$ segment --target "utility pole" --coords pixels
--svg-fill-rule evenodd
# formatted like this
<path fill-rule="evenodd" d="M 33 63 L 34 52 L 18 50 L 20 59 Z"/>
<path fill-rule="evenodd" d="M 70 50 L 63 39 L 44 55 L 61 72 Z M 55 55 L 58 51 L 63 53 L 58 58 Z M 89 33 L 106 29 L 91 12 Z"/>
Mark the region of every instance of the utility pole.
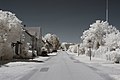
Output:
<path fill-rule="evenodd" d="M 40 26 L 39 35 L 39 55 L 41 55 L 42 42 L 42 28 Z"/>
<path fill-rule="evenodd" d="M 91 46 L 89 49 L 90 57 L 90 62 L 91 60 L 92 55 L 91 50 Z"/>
<path fill-rule="evenodd" d="M 109 9 L 108 0 L 106 0 L 106 20 L 108 23 L 109 19 Z"/>
<path fill-rule="evenodd" d="M 92 41 L 90 40 L 88 40 L 88 47 L 90 59 L 91 62 L 92 53 L 91 52 L 92 45 Z"/>
<path fill-rule="evenodd" d="M 78 56 L 80 55 L 79 50 L 80 44 L 78 44 L 77 48 L 78 46 L 78 52 L 77 50 Z"/>

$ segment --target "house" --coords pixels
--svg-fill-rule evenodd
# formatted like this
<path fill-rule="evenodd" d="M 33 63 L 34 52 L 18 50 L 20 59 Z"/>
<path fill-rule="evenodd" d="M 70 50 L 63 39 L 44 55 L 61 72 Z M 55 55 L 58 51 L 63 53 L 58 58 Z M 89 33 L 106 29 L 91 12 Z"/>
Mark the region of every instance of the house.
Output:
<path fill-rule="evenodd" d="M 42 46 L 41 42 L 40 33 L 39 35 L 40 32 L 35 31 L 33 27 L 30 27 L 33 29 L 31 29 L 27 27 L 23 27 L 22 30 L 20 37 L 20 41 L 18 41 L 19 43 L 12 44 L 15 46 L 14 50 L 16 55 L 13 57 L 18 58 L 32 58 L 36 56 L 39 56 L 41 53 L 41 44 Z"/>

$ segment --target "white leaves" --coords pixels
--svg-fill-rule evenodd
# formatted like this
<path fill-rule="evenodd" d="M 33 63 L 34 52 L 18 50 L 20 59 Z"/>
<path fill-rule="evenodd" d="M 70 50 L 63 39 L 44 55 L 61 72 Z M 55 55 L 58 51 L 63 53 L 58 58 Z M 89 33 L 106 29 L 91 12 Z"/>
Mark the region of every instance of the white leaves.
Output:
<path fill-rule="evenodd" d="M 11 43 L 14 42 L 18 41 L 19 39 L 20 41 L 21 26 L 22 26 L 21 23 L 23 21 L 21 21 L 15 16 L 16 15 L 10 12 L 6 11 L 4 11 L 0 10 L 0 57 L 2 57 L 2 59 L 12 59 L 13 57 L 13 52 L 11 47 Z"/>
<path fill-rule="evenodd" d="M 92 40 L 91 41 L 94 47 L 94 42 L 96 42 L 96 40 L 99 45 L 103 45 L 104 41 L 104 39 L 106 36 L 107 35 L 113 33 L 117 34 L 119 32 L 116 28 L 111 25 L 109 25 L 109 24 L 106 20 L 105 22 L 103 21 L 97 20 L 96 23 L 91 24 L 89 29 L 83 32 L 83 36 L 81 37 L 83 40 L 84 45 L 87 44 L 88 44 L 88 40 Z M 87 45 L 86 46 L 87 48 Z"/>
<path fill-rule="evenodd" d="M 91 24 L 89 29 L 83 32 L 83 36 L 81 37 L 83 41 L 83 45 L 86 50 L 88 50 L 85 48 L 89 48 L 88 46 L 92 45 L 92 47 L 91 47 L 93 52 L 91 53 L 94 54 L 95 57 L 99 57 L 106 58 L 109 60 L 113 60 L 117 59 L 115 60 L 120 60 L 120 53 L 119 55 L 120 49 L 120 34 L 119 30 L 117 30 L 114 26 L 110 25 L 109 24 L 106 20 L 105 22 L 103 21 L 97 20 L 95 23 Z M 89 44 L 89 40 L 91 40 L 91 44 Z"/>
<path fill-rule="evenodd" d="M 59 39 L 55 34 L 51 34 L 49 33 L 44 36 L 44 40 L 49 42 L 52 46 L 53 50 L 57 50 L 58 49 L 60 45 L 59 46 L 60 42 Z M 50 47 L 50 46 L 49 45 L 49 47 Z"/>
<path fill-rule="evenodd" d="M 18 40 L 18 37 L 20 33 L 21 29 L 21 22 L 23 22 L 19 20 L 15 15 L 16 14 L 10 13 L 12 12 L 4 11 L 0 10 L 0 33 L 1 35 L 0 36 L 3 37 L 0 39 L 4 39 L 5 41 L 12 42 L 10 41 L 16 42 L 14 41 Z M 6 36 L 4 37 L 1 36 Z M 6 34 L 8 35 L 5 35 Z"/>

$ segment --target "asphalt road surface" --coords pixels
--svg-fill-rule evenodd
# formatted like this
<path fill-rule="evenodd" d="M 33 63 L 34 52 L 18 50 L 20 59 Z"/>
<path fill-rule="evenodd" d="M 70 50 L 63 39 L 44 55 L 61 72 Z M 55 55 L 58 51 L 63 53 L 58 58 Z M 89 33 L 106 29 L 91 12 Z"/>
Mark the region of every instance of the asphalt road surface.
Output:
<path fill-rule="evenodd" d="M 52 57 L 42 65 L 39 66 L 38 69 L 35 70 L 28 75 L 21 79 L 22 80 L 106 80 L 106 79 L 98 74 L 92 69 L 86 65 L 77 60 L 75 60 L 72 56 L 68 56 L 70 55 L 66 53 L 68 52 L 59 51 L 57 55 Z"/>

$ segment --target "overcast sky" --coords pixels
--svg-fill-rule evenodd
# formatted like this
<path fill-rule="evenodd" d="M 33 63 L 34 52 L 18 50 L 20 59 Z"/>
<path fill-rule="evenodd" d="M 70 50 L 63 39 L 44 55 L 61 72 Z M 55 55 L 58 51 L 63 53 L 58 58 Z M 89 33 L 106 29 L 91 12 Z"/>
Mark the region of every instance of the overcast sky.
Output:
<path fill-rule="evenodd" d="M 28 26 L 41 26 L 43 31 L 43 34 L 49 33 L 53 33 L 57 35 L 60 39 L 62 41 L 70 42 L 74 42 L 76 43 L 80 41 L 80 36 L 82 35 L 83 31 L 89 28 L 89 25 L 99 19 L 101 20 L 105 20 L 105 0 L 0 0 L 0 9 L 5 10 L 11 11 L 11 12 L 15 13 L 18 18 L 24 22 L 22 23 Z M 120 29 L 120 0 L 109 0 L 109 23 L 117 27 L 117 29 Z"/>

